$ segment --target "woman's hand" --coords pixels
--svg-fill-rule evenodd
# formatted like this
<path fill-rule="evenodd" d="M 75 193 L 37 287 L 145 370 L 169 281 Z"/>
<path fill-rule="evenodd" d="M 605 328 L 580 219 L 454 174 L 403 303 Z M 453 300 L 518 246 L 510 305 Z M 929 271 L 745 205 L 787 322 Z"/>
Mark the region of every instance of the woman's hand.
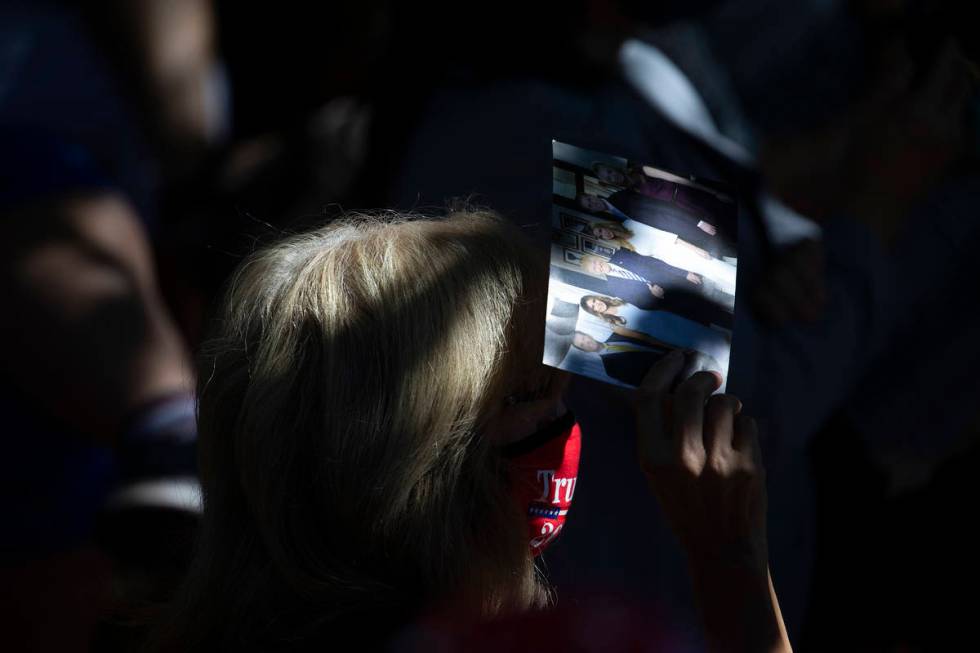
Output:
<path fill-rule="evenodd" d="M 709 372 L 716 372 L 721 374 L 722 370 L 721 366 L 715 358 L 703 352 L 691 349 L 682 350 L 685 358 L 684 366 L 678 378 L 686 379 L 694 375 L 695 373 L 704 371 Z"/>
<path fill-rule="evenodd" d="M 683 353 L 674 352 L 651 368 L 635 395 L 638 438 L 637 447 L 640 465 L 670 525 L 688 556 L 693 584 L 712 649 L 722 651 L 791 651 L 769 574 L 766 529 L 766 490 L 756 423 L 741 413 L 741 401 L 730 395 L 710 395 L 720 386 L 721 376 L 704 370 L 682 381 L 675 391 L 671 389 L 686 365 Z"/>
<path fill-rule="evenodd" d="M 638 432 L 638 453 L 640 464 L 674 531 L 693 564 L 716 562 L 744 565 L 764 572 L 767 566 L 767 553 L 765 523 L 766 492 L 755 421 L 740 414 L 741 402 L 731 395 L 710 395 L 722 383 L 718 374 L 707 371 L 698 372 L 670 392 L 672 384 L 685 365 L 684 355 L 676 351 L 652 368 L 635 395 Z"/>

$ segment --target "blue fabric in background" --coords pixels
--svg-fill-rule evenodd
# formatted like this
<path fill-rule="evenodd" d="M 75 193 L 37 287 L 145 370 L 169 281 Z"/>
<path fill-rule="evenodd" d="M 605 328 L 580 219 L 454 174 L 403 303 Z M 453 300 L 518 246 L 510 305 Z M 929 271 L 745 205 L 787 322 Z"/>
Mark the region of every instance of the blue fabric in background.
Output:
<path fill-rule="evenodd" d="M 28 169 L 19 174 L 19 180 L 38 192 L 46 181 L 52 190 L 70 181 L 61 174 L 75 175 L 76 183 L 94 179 L 93 174 L 100 176 L 100 184 L 109 183 L 121 190 L 136 207 L 140 216 L 150 227 L 155 215 L 155 198 L 158 175 L 137 121 L 110 68 L 92 42 L 81 18 L 68 4 L 41 1 L 0 3 L 0 127 L 8 139 L 14 133 L 27 142 L 37 139 L 38 152 L 25 162 L 39 178 L 28 181 Z M 25 149 L 19 147 L 16 151 L 0 150 L 4 175 L 15 170 Z M 49 174 L 42 171 L 45 159 L 51 166 Z M 28 199 L 26 187 L 21 198 Z"/>
<path fill-rule="evenodd" d="M 0 213 L 47 198 L 79 192 L 109 189 L 112 185 L 99 168 L 90 153 L 81 145 L 67 142 L 50 131 L 34 127 L 17 128 L 0 126 Z"/>
<path fill-rule="evenodd" d="M 152 222 L 156 174 L 136 124 L 108 68 L 92 44 L 79 16 L 63 3 L 38 1 L 0 4 L 0 212 L 67 193 L 113 189 L 121 191 L 133 202 L 146 225 Z M 92 535 L 96 515 L 116 479 L 114 455 L 108 448 L 88 444 L 85 437 L 47 419 L 17 392 L 17 380 L 0 377 L 0 443 L 0 565 L 82 546 Z"/>

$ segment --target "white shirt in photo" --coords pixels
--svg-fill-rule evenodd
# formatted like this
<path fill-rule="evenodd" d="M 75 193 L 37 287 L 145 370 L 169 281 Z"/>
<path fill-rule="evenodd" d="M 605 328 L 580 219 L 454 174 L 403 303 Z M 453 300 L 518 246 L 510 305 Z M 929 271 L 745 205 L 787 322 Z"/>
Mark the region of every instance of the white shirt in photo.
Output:
<path fill-rule="evenodd" d="M 632 219 L 626 219 L 623 224 L 634 234 L 629 240 L 638 254 L 652 256 L 681 269 L 698 274 L 715 283 L 720 290 L 733 296 L 735 293 L 737 269 L 735 265 L 723 260 L 712 258 L 706 259 L 679 243 L 677 235 L 650 226 Z"/>

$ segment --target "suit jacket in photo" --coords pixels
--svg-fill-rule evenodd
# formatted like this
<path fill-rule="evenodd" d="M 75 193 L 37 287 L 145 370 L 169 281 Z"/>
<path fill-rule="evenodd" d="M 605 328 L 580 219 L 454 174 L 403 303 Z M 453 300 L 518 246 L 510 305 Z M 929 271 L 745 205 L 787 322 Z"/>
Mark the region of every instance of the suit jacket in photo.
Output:
<path fill-rule="evenodd" d="M 735 206 L 720 199 L 709 192 L 667 180 L 643 174 L 642 180 L 634 185 L 635 190 L 645 196 L 674 204 L 718 227 L 720 234 L 734 241 L 734 215 L 736 211 Z"/>
<path fill-rule="evenodd" d="M 625 343 L 638 345 L 646 348 L 651 351 L 615 352 L 599 353 L 606 373 L 609 377 L 633 386 L 639 386 L 647 372 L 654 364 L 663 358 L 670 350 L 622 335 L 614 333 L 606 339 L 605 344 Z"/>
<path fill-rule="evenodd" d="M 709 252 L 715 258 L 736 255 L 733 244 L 722 238 L 724 232 L 720 230 L 716 236 L 711 236 L 696 226 L 702 218 L 687 211 L 675 204 L 643 195 L 633 190 L 621 190 L 606 198 L 609 203 L 623 213 L 637 221 L 660 230 L 675 234 L 681 239 Z"/>
<path fill-rule="evenodd" d="M 621 299 L 639 308 L 647 310 L 665 310 L 708 326 L 715 325 L 731 330 L 733 326 L 733 315 L 722 306 L 713 302 L 696 291 L 681 290 L 676 288 L 665 288 L 664 298 L 655 297 L 644 282 L 621 278 L 610 275 L 607 278 L 607 294 Z"/>
<path fill-rule="evenodd" d="M 664 288 L 679 286 L 690 283 L 687 279 L 688 272 L 654 257 L 642 255 L 624 248 L 618 248 L 609 260 L 610 263 L 625 269 L 644 278 L 647 282 L 658 285 Z"/>

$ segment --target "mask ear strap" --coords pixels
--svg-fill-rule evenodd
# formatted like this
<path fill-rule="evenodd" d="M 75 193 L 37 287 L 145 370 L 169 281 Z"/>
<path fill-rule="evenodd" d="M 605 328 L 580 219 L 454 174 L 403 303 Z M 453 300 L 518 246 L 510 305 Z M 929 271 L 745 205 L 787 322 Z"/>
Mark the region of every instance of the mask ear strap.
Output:
<path fill-rule="evenodd" d="M 544 428 L 520 440 L 507 444 L 500 448 L 501 455 L 506 458 L 513 458 L 527 453 L 568 432 L 575 425 L 575 417 L 573 412 L 569 410 L 562 416 Z"/>

